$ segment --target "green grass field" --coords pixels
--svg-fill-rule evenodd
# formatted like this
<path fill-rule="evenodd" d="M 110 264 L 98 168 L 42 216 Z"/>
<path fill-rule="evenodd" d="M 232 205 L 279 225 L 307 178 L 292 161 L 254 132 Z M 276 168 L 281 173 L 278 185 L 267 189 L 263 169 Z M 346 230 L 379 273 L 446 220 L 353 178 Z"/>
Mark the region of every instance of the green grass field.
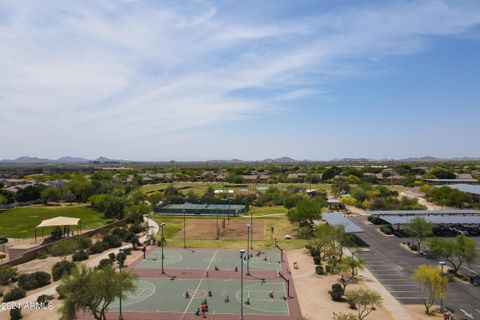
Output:
<path fill-rule="evenodd" d="M 31 206 L 33 207 L 20 208 L 16 208 L 3 211 L 0 211 L 0 235 L 1 235 L 13 238 L 27 238 L 34 237 L 34 228 L 43 220 L 59 216 L 74 217 L 80 218 L 82 230 L 92 229 L 100 227 L 111 221 L 111 219 L 105 219 L 102 214 L 88 207 L 84 206 L 50 207 L 46 206 Z M 46 228 L 44 230 L 44 234 L 48 234 L 51 231 Z"/>

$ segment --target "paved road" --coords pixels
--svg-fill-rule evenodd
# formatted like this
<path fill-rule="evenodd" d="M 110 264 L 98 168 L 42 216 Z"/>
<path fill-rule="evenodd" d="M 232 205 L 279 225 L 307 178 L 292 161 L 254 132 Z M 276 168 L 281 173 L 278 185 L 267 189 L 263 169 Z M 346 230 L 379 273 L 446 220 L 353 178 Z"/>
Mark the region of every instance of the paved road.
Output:
<path fill-rule="evenodd" d="M 357 235 L 370 246 L 370 250 L 362 254 L 367 264 L 369 270 L 375 275 L 397 300 L 404 304 L 415 304 L 422 303 L 421 297 L 414 282 L 409 279 L 415 268 L 422 264 L 430 264 L 435 265 L 437 262 L 425 258 L 425 257 L 413 254 L 400 246 L 402 240 L 396 237 L 389 237 L 384 235 L 378 231 L 378 227 L 367 222 L 366 217 L 362 216 L 351 219 L 356 223 L 366 230 L 362 233 Z M 455 315 L 457 319 L 480 320 L 480 288 L 459 282 L 452 282 L 448 284 L 445 304 Z"/>

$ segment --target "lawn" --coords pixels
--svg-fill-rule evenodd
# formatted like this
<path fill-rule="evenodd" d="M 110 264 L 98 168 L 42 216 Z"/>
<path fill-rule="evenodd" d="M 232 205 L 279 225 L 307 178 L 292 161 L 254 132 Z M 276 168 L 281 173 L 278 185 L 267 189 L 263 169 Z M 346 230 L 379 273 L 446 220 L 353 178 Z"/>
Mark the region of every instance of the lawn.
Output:
<path fill-rule="evenodd" d="M 1 211 L 0 212 L 0 235 L 1 235 L 13 238 L 27 238 L 34 237 L 34 228 L 43 220 L 59 216 L 74 217 L 80 218 L 82 230 L 93 229 L 100 227 L 112 221 L 109 219 L 105 219 L 102 214 L 88 207 L 84 206 L 51 207 L 47 206 L 31 206 L 33 207 L 17 208 Z M 45 228 L 44 233 L 46 234 L 51 231 Z"/>

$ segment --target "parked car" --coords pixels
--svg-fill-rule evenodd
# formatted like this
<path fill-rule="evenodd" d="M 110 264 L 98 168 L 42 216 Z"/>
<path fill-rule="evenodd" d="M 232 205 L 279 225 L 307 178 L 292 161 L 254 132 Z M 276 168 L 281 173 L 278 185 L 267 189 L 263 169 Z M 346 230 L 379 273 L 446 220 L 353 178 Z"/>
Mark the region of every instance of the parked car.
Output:
<path fill-rule="evenodd" d="M 8 242 L 8 238 L 4 236 L 0 236 L 0 244 L 3 244 Z"/>

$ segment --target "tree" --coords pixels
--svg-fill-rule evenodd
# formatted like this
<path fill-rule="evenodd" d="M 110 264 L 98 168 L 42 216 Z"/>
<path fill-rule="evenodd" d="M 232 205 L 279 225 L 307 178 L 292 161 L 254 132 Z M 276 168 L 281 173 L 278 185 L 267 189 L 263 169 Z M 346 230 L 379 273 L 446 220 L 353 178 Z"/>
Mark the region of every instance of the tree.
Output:
<path fill-rule="evenodd" d="M 28 186 L 22 189 L 20 189 L 16 192 L 15 196 L 15 200 L 19 202 L 24 202 L 29 201 L 36 200 L 40 199 L 40 192 L 46 188 L 44 185 L 34 185 L 32 186 Z"/>
<path fill-rule="evenodd" d="M 61 311 L 65 319 L 76 319 L 76 312 L 81 310 L 91 312 L 94 318 L 98 320 L 106 320 L 106 312 L 110 304 L 116 299 L 121 297 L 125 298 L 127 293 L 135 291 L 135 281 L 136 277 L 128 271 L 117 272 L 113 267 L 109 266 L 97 269 L 90 269 L 83 266 L 80 270 L 73 271 L 71 275 L 63 278 L 61 286 L 65 293 L 64 303 Z"/>
<path fill-rule="evenodd" d="M 357 316 L 359 320 L 363 320 L 364 319 L 375 310 L 375 306 L 381 303 L 382 299 L 379 293 L 373 290 L 358 289 L 356 290 L 349 291 L 346 295 L 351 305 L 355 306 L 357 312 Z"/>
<path fill-rule="evenodd" d="M 291 223 L 295 222 L 299 224 L 299 226 L 306 226 L 310 227 L 313 226 L 314 220 L 321 219 L 321 207 L 319 202 L 314 199 L 306 198 L 298 202 L 296 206 L 288 211 L 287 216 Z"/>
<path fill-rule="evenodd" d="M 455 274 L 458 274 L 458 271 L 463 264 L 464 263 L 472 263 L 476 258 L 479 254 L 478 249 L 474 240 L 467 237 L 463 235 L 459 235 L 453 240 L 448 240 L 440 238 L 433 238 L 428 241 L 427 245 L 432 251 L 436 255 L 445 259 L 451 266 Z"/>
<path fill-rule="evenodd" d="M 421 265 L 416 268 L 411 278 L 413 280 L 417 282 L 419 286 L 419 291 L 424 299 L 424 304 L 427 314 L 431 314 L 430 308 L 433 306 L 437 298 L 443 298 L 445 297 L 447 282 L 448 284 L 448 277 L 441 275 L 438 268 L 434 266 L 428 265 Z"/>
<path fill-rule="evenodd" d="M 139 203 L 141 204 L 131 205 L 126 207 L 125 210 L 125 216 L 128 220 L 129 222 L 134 223 L 139 223 L 143 222 L 143 216 L 148 214 L 151 210 L 150 206 L 143 203 Z"/>
<path fill-rule="evenodd" d="M 161 192 L 155 191 L 156 192 L 152 192 L 147 195 L 147 199 L 153 207 L 154 206 L 156 205 L 164 198 Z"/>
<path fill-rule="evenodd" d="M 41 199 L 46 203 L 48 203 L 48 201 L 58 201 L 62 199 L 62 191 L 58 188 L 47 188 L 41 192 Z"/>
<path fill-rule="evenodd" d="M 79 248 L 79 244 L 77 240 L 75 239 L 67 239 L 65 240 L 61 240 L 52 245 L 48 250 L 51 255 L 54 256 L 59 257 L 64 261 L 66 261 L 67 256 L 72 254 Z"/>
<path fill-rule="evenodd" d="M 355 277 L 358 273 L 358 269 L 363 269 L 364 263 L 362 259 L 356 259 L 352 257 L 347 257 L 342 259 L 338 262 L 337 271 L 340 277 L 338 280 L 342 286 L 342 295 L 344 294 L 347 287 Z"/>
<path fill-rule="evenodd" d="M 433 224 L 427 221 L 421 217 L 415 217 L 405 226 L 405 230 L 409 236 L 413 237 L 417 240 L 418 248 L 418 252 L 421 252 L 421 245 L 423 241 L 429 237 L 432 233 L 433 228 Z"/>
<path fill-rule="evenodd" d="M 0 194 L 0 205 L 3 205 L 8 203 L 8 200 L 4 195 Z"/>
<path fill-rule="evenodd" d="M 209 186 L 206 190 L 204 194 L 202 195 L 201 200 L 204 203 L 210 203 L 214 202 L 215 195 L 214 190 L 212 186 Z"/>
<path fill-rule="evenodd" d="M 337 175 L 341 173 L 342 172 L 341 168 L 335 167 L 333 167 L 326 170 L 325 171 L 322 175 L 322 180 L 324 181 L 332 179 Z"/>
<path fill-rule="evenodd" d="M 336 195 L 347 193 L 350 191 L 350 187 L 349 182 L 346 178 L 341 177 L 341 178 L 335 180 L 331 187 L 332 193 Z"/>
<path fill-rule="evenodd" d="M 82 201 L 86 200 L 91 193 L 92 188 L 92 184 L 91 181 L 84 176 L 80 174 L 75 174 L 77 175 L 73 175 L 70 181 L 66 183 L 66 189 L 72 192 L 75 196 L 77 200 Z"/>

